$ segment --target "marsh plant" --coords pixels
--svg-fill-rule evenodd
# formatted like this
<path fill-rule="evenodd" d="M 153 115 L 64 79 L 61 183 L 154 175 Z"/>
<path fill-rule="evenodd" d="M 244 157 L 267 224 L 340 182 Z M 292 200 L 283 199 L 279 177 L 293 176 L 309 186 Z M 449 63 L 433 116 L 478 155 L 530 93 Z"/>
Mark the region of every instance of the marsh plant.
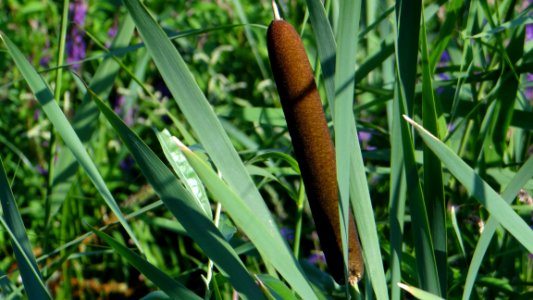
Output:
<path fill-rule="evenodd" d="M 0 1 L 0 203 L 0 298 L 10 299 L 372 299 L 533 299 L 533 110 L 533 5 L 531 1 L 405 1 L 279 0 L 274 15 L 271 1 L 92 1 L 88 0 L 36 1 Z"/>

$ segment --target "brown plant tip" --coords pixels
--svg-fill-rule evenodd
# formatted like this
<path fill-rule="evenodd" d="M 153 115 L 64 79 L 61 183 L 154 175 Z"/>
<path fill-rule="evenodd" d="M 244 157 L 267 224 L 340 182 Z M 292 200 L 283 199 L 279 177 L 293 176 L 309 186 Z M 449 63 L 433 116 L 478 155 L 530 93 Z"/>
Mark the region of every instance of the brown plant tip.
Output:
<path fill-rule="evenodd" d="M 335 153 L 311 66 L 299 35 L 288 22 L 281 20 L 274 20 L 270 25 L 267 32 L 267 44 L 271 66 L 297 159 L 305 186 L 307 195 L 321 244 L 331 274 L 339 284 L 344 282 L 344 267 L 340 229 Z M 350 213 L 348 233 L 349 259 L 348 264 L 349 282 L 357 281 L 362 277 L 364 266 L 354 220 Z"/>

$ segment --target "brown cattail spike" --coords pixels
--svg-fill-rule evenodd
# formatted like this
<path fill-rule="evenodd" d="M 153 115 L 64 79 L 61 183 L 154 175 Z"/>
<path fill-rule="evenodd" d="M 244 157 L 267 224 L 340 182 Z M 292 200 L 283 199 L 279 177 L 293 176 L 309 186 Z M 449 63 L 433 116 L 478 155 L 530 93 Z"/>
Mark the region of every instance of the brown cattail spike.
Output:
<path fill-rule="evenodd" d="M 339 282 L 344 282 L 344 267 L 342 251 L 342 242 L 340 230 L 335 154 L 319 94 L 315 82 L 312 69 L 299 36 L 290 24 L 282 20 L 274 20 L 269 26 L 267 34 L 267 43 L 271 66 L 297 159 L 301 172 L 322 248 L 323 248 L 330 273 Z M 364 267 L 360 246 L 354 221 L 350 213 L 348 235 L 349 259 L 348 264 L 349 280 L 352 285 L 362 277 Z"/>

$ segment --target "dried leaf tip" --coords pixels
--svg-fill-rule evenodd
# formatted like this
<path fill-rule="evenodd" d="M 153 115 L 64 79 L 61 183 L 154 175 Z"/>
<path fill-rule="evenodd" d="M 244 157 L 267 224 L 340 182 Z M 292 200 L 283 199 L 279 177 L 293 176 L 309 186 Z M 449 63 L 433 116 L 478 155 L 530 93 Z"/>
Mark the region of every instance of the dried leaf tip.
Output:
<path fill-rule="evenodd" d="M 274 16 L 274 20 L 281 20 L 282 18 L 280 17 L 279 10 L 275 1 L 276 0 L 272 0 L 272 8 Z"/>

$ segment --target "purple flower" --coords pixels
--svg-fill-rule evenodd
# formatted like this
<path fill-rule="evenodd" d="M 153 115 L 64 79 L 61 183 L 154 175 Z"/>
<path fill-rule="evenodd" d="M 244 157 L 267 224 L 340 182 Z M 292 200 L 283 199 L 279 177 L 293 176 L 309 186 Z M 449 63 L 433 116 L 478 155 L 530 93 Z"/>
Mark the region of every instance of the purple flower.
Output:
<path fill-rule="evenodd" d="M 450 123 L 448 123 L 447 126 L 448 131 L 450 132 L 455 130 L 456 126 L 456 124 Z"/>
<path fill-rule="evenodd" d="M 325 257 L 323 252 L 321 250 L 320 252 L 316 252 L 311 254 L 307 259 L 308 262 L 312 264 L 325 263 Z"/>
<path fill-rule="evenodd" d="M 70 4 L 69 8 L 69 12 L 72 16 L 72 21 L 78 25 L 78 26 L 82 26 L 85 24 L 85 20 L 87 12 L 87 5 L 84 0 L 77 0 Z"/>
<path fill-rule="evenodd" d="M 451 61 L 451 58 L 448 52 L 449 51 L 443 51 L 440 58 L 438 65 L 439 66 L 441 67 L 444 66 Z M 439 79 L 444 80 L 450 80 L 451 78 L 448 74 L 444 73 L 438 73 L 437 75 Z M 442 87 L 438 87 L 436 90 L 437 94 L 440 95 L 444 93 L 445 88 Z"/>
<path fill-rule="evenodd" d="M 533 87 L 527 87 L 525 90 L 525 96 L 527 100 L 533 101 Z M 527 73 L 526 77 L 526 81 L 529 82 L 533 82 L 533 73 Z"/>
<path fill-rule="evenodd" d="M 86 49 L 86 45 L 84 39 L 84 35 L 83 27 L 85 23 L 85 19 L 87 12 L 87 5 L 84 0 L 78 0 L 70 4 L 69 12 L 72 17 L 72 25 L 67 42 L 67 63 L 72 64 L 77 62 L 85 58 Z M 74 70 L 79 71 L 80 67 L 79 63 L 72 66 Z"/>
<path fill-rule="evenodd" d="M 125 97 L 123 95 L 119 95 L 121 96 L 117 97 L 114 107 L 114 110 L 116 114 L 120 114 L 125 103 Z"/>
<path fill-rule="evenodd" d="M 111 42 L 116 36 L 118 32 L 117 23 L 118 22 L 114 22 L 114 24 L 109 28 L 108 33 L 107 32 L 109 38 L 105 45 L 108 49 L 111 45 Z"/>
<path fill-rule="evenodd" d="M 447 51 L 443 51 L 440 58 L 439 65 L 444 65 L 452 60 L 451 59 L 451 58 L 448 52 Z"/>
<path fill-rule="evenodd" d="M 364 131 L 359 131 L 358 133 L 358 137 L 361 142 L 367 142 L 371 139 L 372 135 L 370 132 Z"/>
<path fill-rule="evenodd" d="M 134 110 L 130 107 L 126 107 L 126 99 L 124 95 L 121 95 L 116 98 L 116 100 L 114 104 L 114 112 L 117 114 L 122 116 L 123 118 L 124 123 L 126 123 L 126 125 L 130 126 L 134 123 L 133 120 Z"/>
<path fill-rule="evenodd" d="M 527 24 L 526 27 L 525 37 L 526 41 L 530 41 L 533 40 L 533 23 L 529 23 L 531 24 Z"/>
<path fill-rule="evenodd" d="M 39 118 L 41 113 L 41 110 L 40 109 L 36 109 L 34 112 L 34 119 L 36 122 Z"/>
<path fill-rule="evenodd" d="M 120 160 L 119 167 L 120 167 L 122 171 L 130 171 L 134 164 L 134 162 L 133 158 L 129 155 L 128 154 L 121 162 Z"/>
<path fill-rule="evenodd" d="M 40 165 L 36 165 L 38 166 L 36 168 L 38 173 L 44 176 L 47 176 L 48 174 L 48 170 L 44 169 L 45 168 Z"/>
<path fill-rule="evenodd" d="M 294 230 L 292 229 L 283 227 L 283 228 L 280 229 L 280 232 L 283 238 L 291 242 L 294 240 Z"/>

